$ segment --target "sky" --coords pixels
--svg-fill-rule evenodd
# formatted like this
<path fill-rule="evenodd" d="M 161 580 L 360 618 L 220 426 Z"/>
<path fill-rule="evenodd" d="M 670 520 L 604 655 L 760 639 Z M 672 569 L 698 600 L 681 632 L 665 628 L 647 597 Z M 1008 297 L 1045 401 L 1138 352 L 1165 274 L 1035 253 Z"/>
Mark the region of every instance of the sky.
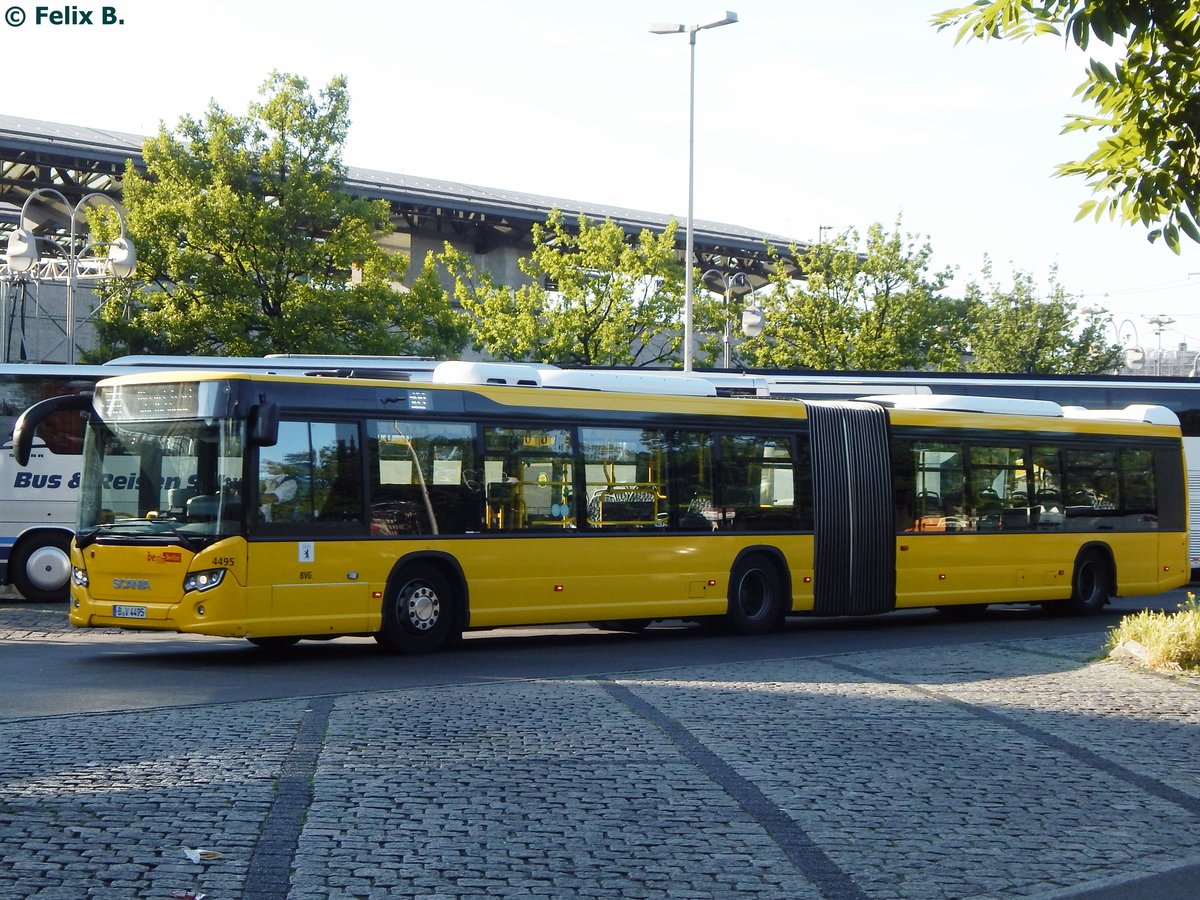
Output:
<path fill-rule="evenodd" d="M 689 63 L 687 34 L 651 34 L 651 23 L 698 24 L 723 17 L 725 9 L 676 0 L 438 0 L 374 2 L 118 0 L 47 5 L 76 23 L 38 22 L 35 2 L 8 0 L 0 40 L 7 75 L 3 114 L 147 135 L 216 104 L 242 114 L 272 70 L 303 75 L 315 91 L 340 74 L 348 79 L 352 122 L 343 157 L 350 166 L 676 215 L 682 226 L 687 210 Z M 1047 294 L 1053 276 L 1081 308 L 1104 307 L 1112 314 L 1112 339 L 1127 346 L 1200 347 L 1200 246 L 1185 240 L 1181 256 L 1146 241 L 1144 228 L 1075 217 L 1089 193 L 1083 180 L 1054 177 L 1055 165 L 1088 155 L 1096 138 L 1060 133 L 1069 113 L 1087 111 L 1074 96 L 1087 58 L 1052 35 L 1027 42 L 962 43 L 929 24 L 934 13 L 963 0 L 726 0 L 739 22 L 697 34 L 695 61 L 694 217 L 770 232 L 805 242 L 878 223 L 930 242 L 935 269 L 954 267 L 956 288 L 979 279 L 986 258 L 1001 286 L 1010 285 L 1013 271 L 1029 273 Z"/>

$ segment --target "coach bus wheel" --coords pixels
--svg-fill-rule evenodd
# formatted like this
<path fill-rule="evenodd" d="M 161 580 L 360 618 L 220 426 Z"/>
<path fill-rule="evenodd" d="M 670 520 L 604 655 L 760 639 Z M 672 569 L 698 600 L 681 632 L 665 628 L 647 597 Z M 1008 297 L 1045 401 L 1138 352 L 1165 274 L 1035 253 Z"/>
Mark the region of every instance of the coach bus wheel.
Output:
<path fill-rule="evenodd" d="M 11 582 L 25 599 L 37 602 L 67 602 L 69 595 L 71 534 L 60 531 L 47 530 L 29 534 L 18 541 L 9 558 L 8 575 Z"/>
<path fill-rule="evenodd" d="M 408 654 L 425 653 L 439 649 L 451 636 L 455 618 L 455 596 L 451 585 L 441 573 L 431 566 L 419 565 L 404 569 L 396 581 L 396 588 L 385 597 L 383 609 L 381 630 L 377 638 L 380 644 L 392 651 Z"/>
<path fill-rule="evenodd" d="M 731 574 L 729 586 L 729 605 L 725 620 L 727 626 L 737 634 L 752 635 L 765 633 L 779 621 L 782 608 L 782 592 L 776 569 L 764 556 L 756 554 L 746 557 L 735 566 Z"/>
<path fill-rule="evenodd" d="M 1076 562 L 1072 580 L 1072 593 L 1067 605 L 1070 612 L 1079 615 L 1100 612 L 1108 602 L 1112 593 L 1112 579 L 1108 563 L 1101 553 L 1094 550 L 1082 552 Z"/>

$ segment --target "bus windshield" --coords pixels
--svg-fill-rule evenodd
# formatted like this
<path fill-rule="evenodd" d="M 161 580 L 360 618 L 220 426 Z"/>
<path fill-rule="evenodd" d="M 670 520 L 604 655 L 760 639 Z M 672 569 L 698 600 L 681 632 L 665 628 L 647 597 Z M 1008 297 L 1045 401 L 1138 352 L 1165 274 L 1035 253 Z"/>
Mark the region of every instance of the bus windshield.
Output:
<path fill-rule="evenodd" d="M 85 439 L 83 472 L 84 493 L 80 503 L 78 535 L 82 544 L 99 536 L 161 536 L 195 544 L 242 532 L 242 478 L 245 423 L 241 420 L 215 418 L 159 421 L 101 422 L 91 424 Z"/>

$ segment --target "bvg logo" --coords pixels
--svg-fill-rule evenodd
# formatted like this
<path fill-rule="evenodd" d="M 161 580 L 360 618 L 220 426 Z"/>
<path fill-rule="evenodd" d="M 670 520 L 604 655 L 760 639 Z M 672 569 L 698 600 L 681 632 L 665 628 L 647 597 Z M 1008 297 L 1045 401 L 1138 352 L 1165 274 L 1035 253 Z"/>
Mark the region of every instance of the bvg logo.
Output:
<path fill-rule="evenodd" d="M 113 581 L 113 588 L 117 590 L 150 590 L 150 584 L 149 580 L 141 579 L 115 578 Z"/>
<path fill-rule="evenodd" d="M 178 563 L 182 562 L 182 556 L 181 552 L 175 551 L 165 551 L 161 553 L 157 553 L 153 551 L 147 551 L 147 561 L 153 563 Z"/>

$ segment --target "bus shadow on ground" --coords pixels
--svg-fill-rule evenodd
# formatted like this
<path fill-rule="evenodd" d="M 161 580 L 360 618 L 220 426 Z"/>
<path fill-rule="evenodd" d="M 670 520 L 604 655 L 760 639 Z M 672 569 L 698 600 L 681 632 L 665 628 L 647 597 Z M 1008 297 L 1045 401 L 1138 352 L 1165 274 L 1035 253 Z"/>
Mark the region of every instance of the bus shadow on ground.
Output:
<path fill-rule="evenodd" d="M 244 641 L 156 635 L 157 639 L 124 641 L 114 636 L 88 664 L 120 671 L 137 668 L 167 673 L 198 673 L 217 682 L 246 682 L 251 675 L 266 676 L 285 682 L 286 693 L 293 696 L 401 689 L 415 685 L 498 679 L 574 677 L 615 673 L 910 650 L 945 652 L 966 644 L 1016 642 L 1090 635 L 1095 648 L 1080 657 L 1051 654 L 1022 654 L 1021 675 L 1035 675 L 1074 669 L 1103 654 L 1104 633 L 1135 607 L 1111 606 L 1099 615 L 1078 618 L 1053 616 L 1034 606 L 996 606 L 967 619 L 930 610 L 902 611 L 881 616 L 832 618 L 795 616 L 767 635 L 748 637 L 726 634 L 716 625 L 675 621 L 655 623 L 638 633 L 594 629 L 586 625 L 562 625 L 473 631 L 453 646 L 431 655 L 404 656 L 388 653 L 368 637 L 306 640 L 282 649 L 262 649 Z"/>

